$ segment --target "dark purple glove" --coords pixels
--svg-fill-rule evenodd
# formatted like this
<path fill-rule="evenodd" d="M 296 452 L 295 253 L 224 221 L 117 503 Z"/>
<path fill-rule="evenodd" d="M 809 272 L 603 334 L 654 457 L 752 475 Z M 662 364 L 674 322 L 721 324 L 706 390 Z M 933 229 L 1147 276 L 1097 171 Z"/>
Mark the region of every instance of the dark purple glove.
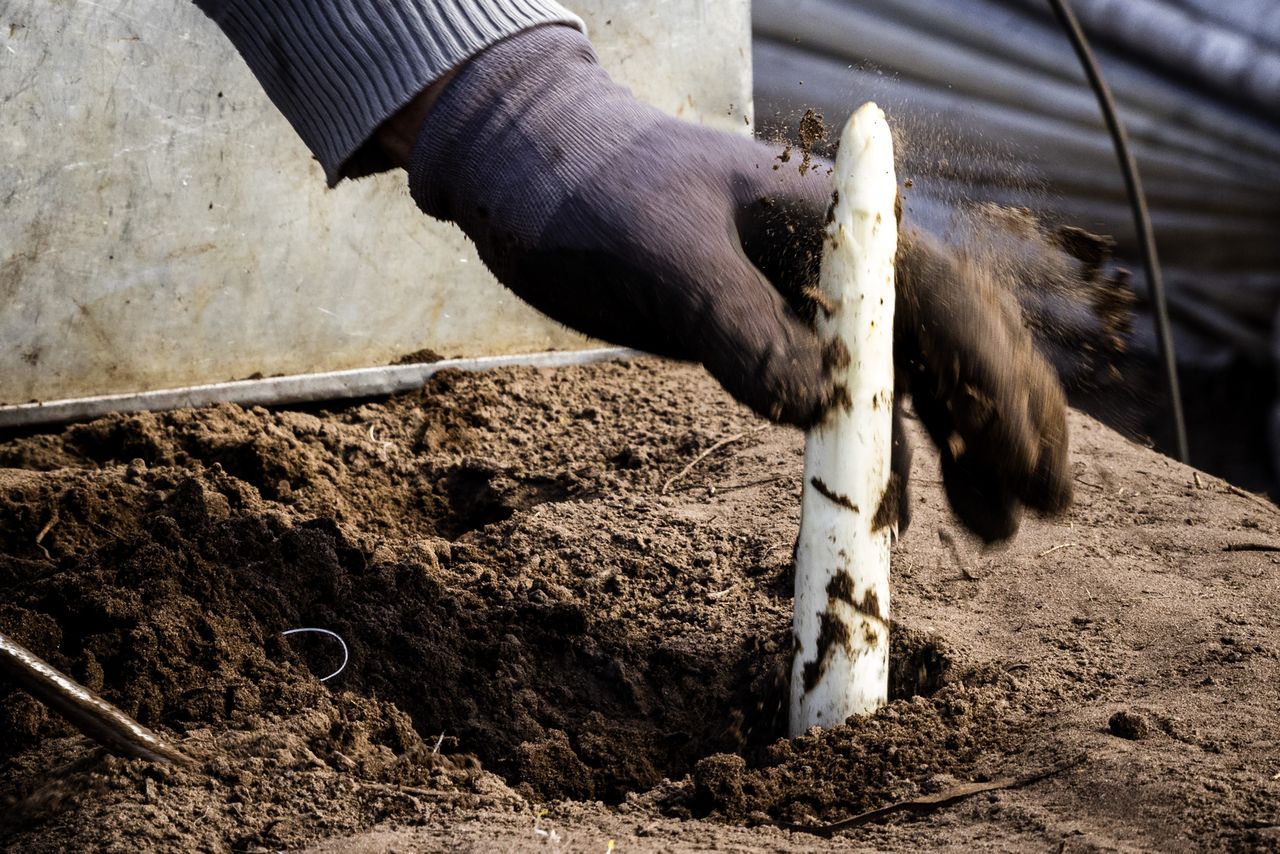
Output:
<path fill-rule="evenodd" d="M 760 142 L 673 119 L 637 101 L 602 71 L 585 36 L 565 26 L 530 29 L 489 49 L 462 68 L 429 111 L 411 155 L 410 188 L 419 206 L 430 215 L 455 222 L 475 243 L 482 259 L 504 285 L 552 318 L 592 336 L 658 354 L 702 363 L 731 394 L 767 418 L 806 427 L 821 417 L 834 395 L 831 367 L 838 357 L 823 347 L 809 325 L 831 183 L 826 162 L 804 170 Z M 899 382 L 914 393 L 918 411 L 941 449 L 949 496 L 962 520 L 986 540 L 1008 537 L 1016 530 L 1021 502 L 1046 511 L 1064 510 L 1070 500 L 1064 398 L 1051 370 L 1033 349 L 1013 298 L 995 292 L 933 240 L 906 227 L 900 252 L 897 339 Z M 899 430 L 893 467 L 904 488 L 909 454 Z"/>
<path fill-rule="evenodd" d="M 677 121 L 635 99 L 605 74 L 585 37 L 571 28 L 550 26 L 526 31 L 484 52 L 462 70 L 430 112 L 411 157 L 410 188 L 423 211 L 458 224 L 476 243 L 481 258 L 507 287 L 552 318 L 594 337 L 669 357 L 701 362 L 735 397 L 771 419 L 807 426 L 824 412 L 832 391 L 821 342 L 745 253 L 742 238 L 768 212 L 761 200 L 796 194 L 796 175 L 773 170 L 774 153 L 751 140 Z M 822 178 L 813 175 L 814 198 L 827 195 Z"/>

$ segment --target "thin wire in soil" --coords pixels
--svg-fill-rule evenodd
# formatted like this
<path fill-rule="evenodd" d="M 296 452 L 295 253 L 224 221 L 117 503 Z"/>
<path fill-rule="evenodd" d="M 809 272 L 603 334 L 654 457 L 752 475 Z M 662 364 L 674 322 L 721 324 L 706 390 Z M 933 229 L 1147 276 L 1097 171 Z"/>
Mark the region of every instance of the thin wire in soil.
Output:
<path fill-rule="evenodd" d="M 348 647 L 343 638 L 336 633 L 328 629 L 313 627 L 301 627 L 280 632 L 283 637 L 299 633 L 319 633 L 332 637 L 338 641 L 341 646 L 343 654 L 343 660 L 337 670 L 318 680 L 324 682 L 335 677 L 344 671 L 349 661 L 349 652 Z"/>

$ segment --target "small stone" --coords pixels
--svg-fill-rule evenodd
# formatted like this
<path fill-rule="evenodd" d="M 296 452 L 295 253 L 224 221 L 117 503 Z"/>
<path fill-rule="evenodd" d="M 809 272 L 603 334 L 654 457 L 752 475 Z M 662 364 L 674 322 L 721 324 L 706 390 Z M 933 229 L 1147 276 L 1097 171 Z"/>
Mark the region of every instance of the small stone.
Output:
<path fill-rule="evenodd" d="M 1119 711 L 1112 715 L 1108 723 L 1110 732 L 1117 737 L 1133 740 L 1140 740 L 1146 738 L 1151 733 L 1151 725 L 1147 718 L 1141 714 L 1129 711 Z"/>

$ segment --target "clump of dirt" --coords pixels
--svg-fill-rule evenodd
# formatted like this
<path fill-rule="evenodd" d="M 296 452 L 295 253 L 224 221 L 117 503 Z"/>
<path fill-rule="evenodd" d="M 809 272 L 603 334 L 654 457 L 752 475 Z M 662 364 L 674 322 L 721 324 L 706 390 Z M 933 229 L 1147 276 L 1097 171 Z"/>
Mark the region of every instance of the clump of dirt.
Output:
<path fill-rule="evenodd" d="M 749 424 L 749 416 L 737 409 L 705 417 L 688 406 L 677 383 L 659 380 L 635 397 L 626 391 L 626 379 L 655 378 L 652 365 L 623 363 L 602 367 L 593 382 L 549 373 L 530 385 L 531 372 L 518 370 L 475 378 L 454 371 L 437 374 L 423 392 L 332 411 L 274 410 L 224 405 L 195 410 L 112 416 L 48 433 L 0 443 L 0 466 L 46 473 L 68 468 L 84 472 L 124 465 L 127 469 L 90 488 L 88 473 L 29 479 L 28 490 L 58 491 L 56 499 L 29 492 L 13 498 L 16 518 L 0 520 L 1 530 L 24 555 L 59 557 L 75 554 L 124 530 L 107 528 L 101 515 L 115 513 L 115 501 L 154 468 L 167 470 L 163 477 L 208 476 L 220 479 L 218 489 L 237 501 L 259 500 L 302 517 L 326 515 L 359 535 L 456 537 L 544 501 L 611 493 L 661 482 L 664 462 L 686 459 L 719 439 L 727 425 Z M 58 520 L 35 542 L 42 529 L 55 514 Z M 86 497 L 86 488 L 113 491 Z"/>
<path fill-rule="evenodd" d="M 779 820 L 791 823 L 820 823 L 833 815 L 864 811 L 889 799 L 919 794 L 920 783 L 941 775 L 972 772 L 978 760 L 1019 735 L 1007 685 L 958 686 L 948 687 L 932 698 L 917 697 L 892 703 L 869 718 L 853 720 L 845 727 L 813 733 L 793 740 L 780 739 L 771 745 L 758 764 L 749 765 L 742 756 L 721 753 L 698 762 L 685 789 L 689 814 L 700 816 L 715 812 L 730 820 Z"/>
<path fill-rule="evenodd" d="M 706 603 L 681 601 L 678 588 L 709 591 L 717 563 L 749 564 L 765 545 L 732 532 L 630 525 L 633 535 L 615 533 L 654 511 L 643 502 L 602 510 L 585 531 L 573 516 L 549 508 L 518 524 L 497 524 L 462 543 L 427 537 L 361 548 L 327 517 L 298 521 L 270 509 L 232 513 L 227 495 L 195 477 L 176 481 L 152 469 L 128 534 L 57 566 L 31 561 L 13 567 L 12 594 L 0 611 L 1 627 L 145 724 L 182 731 L 211 724 L 242 726 L 256 715 L 311 705 L 318 693 L 301 651 L 324 673 L 325 640 L 281 637 L 282 630 L 317 625 L 340 633 L 352 651 L 352 662 L 337 685 L 391 702 L 411 715 L 423 732 L 443 731 L 531 796 L 619 800 L 627 793 L 685 773 L 695 760 L 712 752 L 762 746 L 776 739 L 782 729 L 789 616 L 785 603 L 740 620 L 708 619 Z M 65 730 L 36 704 L 12 692 L 0 702 L 0 745 L 17 752 Z M 903 685 L 922 667 L 927 682 L 945 678 L 936 646 L 897 634 Z M 787 574 L 786 565 L 754 566 L 757 577 Z"/>
<path fill-rule="evenodd" d="M 395 359 L 391 364 L 396 365 L 426 364 L 441 361 L 446 358 L 436 351 L 429 348 L 423 348 L 403 355 Z"/>
<path fill-rule="evenodd" d="M 800 175 L 805 174 L 812 165 L 812 159 L 815 147 L 827 139 L 827 130 L 822 116 L 811 109 L 807 109 L 801 119 L 798 132 L 798 139 L 802 154 L 802 161 L 799 167 Z"/>

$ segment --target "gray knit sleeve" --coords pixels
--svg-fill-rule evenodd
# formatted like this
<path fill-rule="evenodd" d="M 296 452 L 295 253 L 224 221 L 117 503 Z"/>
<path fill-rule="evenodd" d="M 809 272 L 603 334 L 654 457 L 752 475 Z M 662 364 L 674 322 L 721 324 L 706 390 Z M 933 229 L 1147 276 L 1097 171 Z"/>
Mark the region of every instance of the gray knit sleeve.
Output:
<path fill-rule="evenodd" d="M 551 0 L 195 0 L 197 6 L 213 19 L 234 44 L 266 92 L 322 164 L 330 186 L 355 174 L 348 163 L 382 122 L 447 71 L 509 35 L 541 24 L 560 23 L 583 28 L 580 18 Z"/>

